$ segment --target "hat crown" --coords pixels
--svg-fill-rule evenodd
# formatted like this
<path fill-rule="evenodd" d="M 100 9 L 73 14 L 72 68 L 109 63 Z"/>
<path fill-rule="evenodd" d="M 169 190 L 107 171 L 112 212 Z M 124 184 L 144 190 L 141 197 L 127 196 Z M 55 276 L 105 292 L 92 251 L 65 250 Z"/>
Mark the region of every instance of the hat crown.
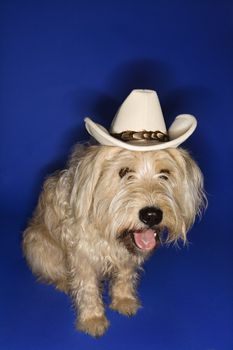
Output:
<path fill-rule="evenodd" d="M 112 122 L 111 127 L 111 133 L 119 133 L 130 130 L 137 131 L 156 131 L 158 130 L 164 133 L 167 132 L 165 123 L 159 100 L 156 92 L 154 90 L 134 89 L 125 100 L 118 110 Z"/>

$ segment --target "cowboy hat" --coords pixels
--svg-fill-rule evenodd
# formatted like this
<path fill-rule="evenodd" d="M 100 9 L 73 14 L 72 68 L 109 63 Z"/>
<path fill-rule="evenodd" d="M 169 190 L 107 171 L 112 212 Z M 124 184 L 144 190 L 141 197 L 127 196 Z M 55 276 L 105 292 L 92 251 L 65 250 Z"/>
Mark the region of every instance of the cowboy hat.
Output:
<path fill-rule="evenodd" d="M 176 148 L 188 138 L 194 131 L 197 125 L 196 117 L 188 114 L 182 114 L 177 116 L 167 132 L 165 123 L 158 97 L 156 92 L 152 90 L 138 90 L 133 90 L 120 107 L 115 116 L 111 125 L 110 132 L 106 130 L 103 126 L 93 122 L 89 117 L 85 118 L 85 125 L 88 133 L 96 139 L 100 144 L 110 146 L 116 146 L 134 151 L 150 151 L 168 148 Z"/>

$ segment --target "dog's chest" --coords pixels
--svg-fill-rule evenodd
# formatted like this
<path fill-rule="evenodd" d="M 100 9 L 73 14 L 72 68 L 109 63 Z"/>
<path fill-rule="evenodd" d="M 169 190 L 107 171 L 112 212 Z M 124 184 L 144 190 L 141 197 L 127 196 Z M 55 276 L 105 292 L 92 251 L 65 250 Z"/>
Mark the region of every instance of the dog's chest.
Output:
<path fill-rule="evenodd" d="M 102 275 L 108 274 L 117 268 L 121 270 L 122 266 L 126 266 L 133 263 L 138 265 L 138 261 L 134 261 L 135 257 L 131 256 L 127 250 L 122 246 L 118 243 L 111 243 L 105 240 L 98 237 L 98 240 L 84 241 L 80 242 L 79 249 L 83 253 L 87 256 L 89 261 L 94 268 Z M 79 252 L 76 253 L 79 254 Z"/>

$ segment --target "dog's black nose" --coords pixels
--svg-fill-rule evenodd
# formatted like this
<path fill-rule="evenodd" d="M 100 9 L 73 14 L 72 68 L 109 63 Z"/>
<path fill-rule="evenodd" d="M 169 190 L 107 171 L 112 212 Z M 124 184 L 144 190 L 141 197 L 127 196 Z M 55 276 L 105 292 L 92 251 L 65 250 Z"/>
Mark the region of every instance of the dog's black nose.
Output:
<path fill-rule="evenodd" d="M 139 212 L 139 218 L 142 222 L 150 227 L 151 227 L 158 224 L 162 221 L 163 213 L 159 208 L 153 207 L 143 207 Z"/>

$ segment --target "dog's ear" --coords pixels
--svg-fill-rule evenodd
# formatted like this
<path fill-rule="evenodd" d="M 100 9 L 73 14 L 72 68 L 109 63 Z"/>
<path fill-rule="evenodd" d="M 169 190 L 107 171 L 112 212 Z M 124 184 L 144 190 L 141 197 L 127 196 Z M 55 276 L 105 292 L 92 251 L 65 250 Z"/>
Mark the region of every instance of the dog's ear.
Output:
<path fill-rule="evenodd" d="M 183 165 L 182 167 L 184 171 L 183 192 L 183 205 L 185 228 L 186 233 L 194 222 L 196 215 L 200 216 L 203 210 L 207 205 L 207 200 L 204 191 L 204 185 L 203 176 L 201 171 L 197 164 L 191 157 L 189 153 L 185 150 L 179 148 L 179 152 L 182 157 L 183 161 Z"/>
<path fill-rule="evenodd" d="M 103 163 L 108 159 L 108 155 L 111 151 L 111 147 L 101 146 L 92 146 L 86 147 L 82 146 L 78 146 L 74 151 L 71 157 L 69 162 L 69 166 L 74 169 L 73 183 L 70 200 L 71 207 L 73 210 L 75 215 L 79 216 L 86 216 L 92 204 L 93 194 L 103 169 Z"/>

